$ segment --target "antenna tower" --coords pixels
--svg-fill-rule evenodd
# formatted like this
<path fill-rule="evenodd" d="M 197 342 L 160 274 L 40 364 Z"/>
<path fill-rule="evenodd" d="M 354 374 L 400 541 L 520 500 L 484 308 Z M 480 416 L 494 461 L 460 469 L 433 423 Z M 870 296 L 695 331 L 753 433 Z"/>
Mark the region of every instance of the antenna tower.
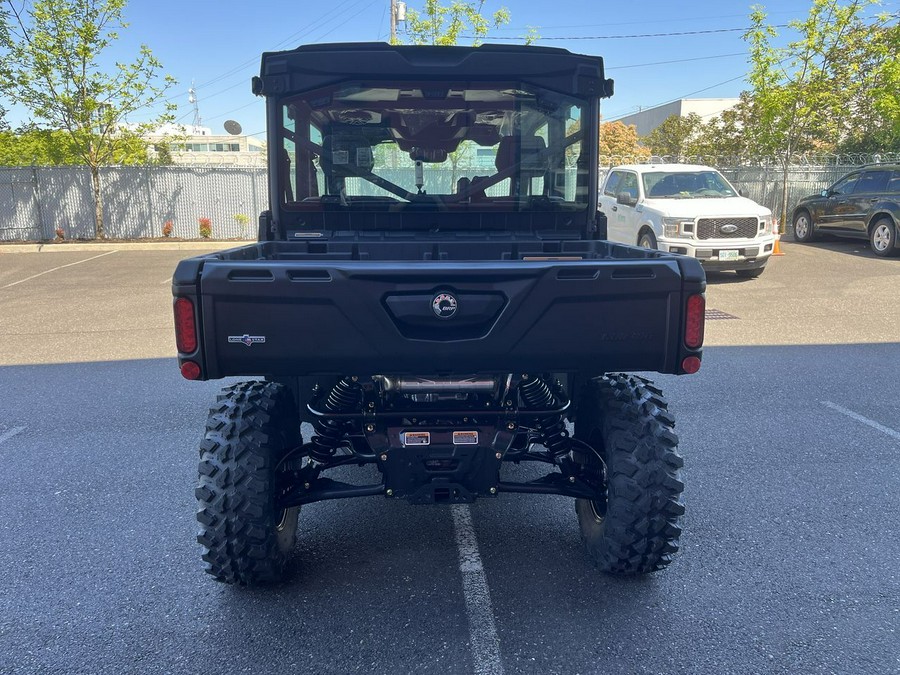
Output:
<path fill-rule="evenodd" d="M 201 117 L 200 117 L 198 100 L 194 86 L 194 82 L 192 80 L 192 84 L 189 90 L 189 102 L 193 108 L 193 119 L 192 123 L 193 129 L 192 128 L 193 133 L 199 133 L 199 129 L 201 125 Z"/>

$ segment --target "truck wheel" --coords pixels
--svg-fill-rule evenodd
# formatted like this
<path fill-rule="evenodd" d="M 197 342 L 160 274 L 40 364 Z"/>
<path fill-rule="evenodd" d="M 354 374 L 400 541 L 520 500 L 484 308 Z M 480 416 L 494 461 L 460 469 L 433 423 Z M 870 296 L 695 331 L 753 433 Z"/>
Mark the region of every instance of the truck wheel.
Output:
<path fill-rule="evenodd" d="M 684 487 L 679 474 L 684 460 L 677 453 L 677 436 L 673 433 L 674 422 L 661 391 L 642 378 L 622 375 L 610 375 L 592 380 L 583 389 L 579 399 L 575 424 L 575 438 L 588 444 L 597 452 L 577 451 L 574 457 L 587 475 L 596 477 L 599 487 L 596 499 L 576 499 L 576 509 L 583 545 L 589 557 L 603 572 L 620 575 L 636 575 L 660 570 L 669 564 L 677 551 L 681 532 L 680 520 L 684 507 L 680 497 Z"/>
<path fill-rule="evenodd" d="M 801 210 L 794 216 L 793 225 L 793 235 L 795 241 L 805 243 L 812 242 L 817 238 L 814 224 L 811 216 L 807 210 Z"/>
<path fill-rule="evenodd" d="M 640 236 L 638 244 L 639 247 L 650 249 L 657 249 L 657 242 L 654 234 L 650 231 L 646 231 Z"/>
<path fill-rule="evenodd" d="M 300 443 L 300 419 L 290 391 L 277 383 L 247 381 L 224 388 L 208 415 L 205 437 L 200 446 L 199 483 L 195 493 L 199 503 L 197 518 L 201 526 L 197 539 L 204 548 L 202 558 L 207 563 L 206 571 L 222 583 L 246 585 L 275 581 L 282 577 L 288 557 L 295 544 L 299 507 L 283 510 L 276 507 L 276 467 L 287 451 Z"/>

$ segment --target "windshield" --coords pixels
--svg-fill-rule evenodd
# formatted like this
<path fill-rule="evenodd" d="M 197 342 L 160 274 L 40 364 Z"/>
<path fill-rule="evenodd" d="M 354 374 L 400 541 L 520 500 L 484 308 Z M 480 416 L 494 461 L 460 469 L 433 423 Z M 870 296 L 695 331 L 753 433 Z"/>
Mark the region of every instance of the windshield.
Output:
<path fill-rule="evenodd" d="M 363 210 L 515 211 L 544 210 L 586 211 L 590 157 L 582 140 L 581 117 L 585 103 L 559 94 L 515 83 L 494 84 L 409 82 L 400 86 L 357 83 L 313 92 L 281 102 L 279 189 L 282 204 L 287 210 L 308 211 L 340 209 Z"/>
<path fill-rule="evenodd" d="M 643 184 L 644 192 L 647 198 L 667 198 L 680 199 L 703 198 L 720 198 L 737 196 L 736 192 L 718 172 L 713 170 L 699 170 L 697 171 L 666 171 L 650 172 L 643 174 Z"/>

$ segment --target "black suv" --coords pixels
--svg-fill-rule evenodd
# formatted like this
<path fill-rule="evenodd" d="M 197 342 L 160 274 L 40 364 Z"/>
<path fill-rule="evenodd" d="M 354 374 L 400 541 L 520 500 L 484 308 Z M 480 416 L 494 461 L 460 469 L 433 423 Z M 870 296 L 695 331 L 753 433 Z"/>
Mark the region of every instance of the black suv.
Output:
<path fill-rule="evenodd" d="M 819 194 L 803 198 L 794 209 L 792 221 L 795 241 L 812 242 L 820 232 L 848 237 L 868 239 L 875 254 L 883 257 L 900 255 L 900 238 L 897 233 L 900 222 L 900 164 L 879 164 L 863 167 L 853 171 Z"/>

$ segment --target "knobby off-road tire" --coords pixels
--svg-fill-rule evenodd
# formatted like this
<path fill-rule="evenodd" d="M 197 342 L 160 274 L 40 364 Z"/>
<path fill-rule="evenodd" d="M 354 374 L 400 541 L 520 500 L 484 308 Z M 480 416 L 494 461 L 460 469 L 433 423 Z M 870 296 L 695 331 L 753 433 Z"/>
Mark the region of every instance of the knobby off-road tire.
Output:
<path fill-rule="evenodd" d="M 674 422 L 661 391 L 642 378 L 622 375 L 611 375 L 589 381 L 580 393 L 575 424 L 575 437 L 589 444 L 601 454 L 602 463 L 594 454 L 578 451 L 575 458 L 590 472 L 607 473 L 606 487 L 594 500 L 577 499 L 576 508 L 583 545 L 590 559 L 604 572 L 620 575 L 636 575 L 660 570 L 669 564 L 678 550 L 681 531 L 680 518 L 684 512 L 681 496 L 683 485 L 679 473 L 684 461 L 677 451 L 677 436 L 673 433 Z"/>
<path fill-rule="evenodd" d="M 300 443 L 300 419 L 290 391 L 277 383 L 247 381 L 224 388 L 210 411 L 200 451 L 199 484 L 195 492 L 199 505 L 197 518 L 201 526 L 197 539 L 204 549 L 202 556 L 208 573 L 223 583 L 246 585 L 276 581 L 283 576 L 288 557 L 295 545 L 299 507 L 283 510 L 276 508 L 276 467 L 286 452 Z"/>

